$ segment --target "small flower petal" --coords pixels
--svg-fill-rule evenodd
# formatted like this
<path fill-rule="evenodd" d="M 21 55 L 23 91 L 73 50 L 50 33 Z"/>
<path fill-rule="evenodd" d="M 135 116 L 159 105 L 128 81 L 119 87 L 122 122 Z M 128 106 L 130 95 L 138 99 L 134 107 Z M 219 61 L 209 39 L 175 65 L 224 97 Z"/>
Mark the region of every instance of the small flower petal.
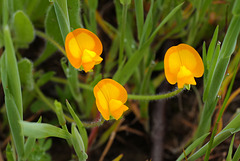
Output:
<path fill-rule="evenodd" d="M 177 75 L 178 88 L 183 88 L 184 84 L 189 84 L 196 85 L 195 79 L 194 78 L 192 72 L 188 70 L 185 66 L 181 66 L 180 69 L 180 70 Z"/>
<path fill-rule="evenodd" d="M 122 116 L 123 112 L 124 112 L 129 109 L 128 108 L 128 107 L 124 105 L 121 101 L 113 99 L 111 99 L 109 103 L 110 112 L 113 117 L 117 120 Z"/>
<path fill-rule="evenodd" d="M 93 68 L 94 66 L 95 65 L 101 63 L 101 62 L 103 59 L 94 52 L 87 49 L 85 49 L 83 53 L 82 60 L 82 65 L 85 71 L 86 72 L 87 72 Z"/>
<path fill-rule="evenodd" d="M 129 108 L 123 104 L 127 101 L 127 93 L 125 89 L 122 85 L 115 81 L 111 79 L 102 79 L 94 88 L 94 95 L 96 99 L 96 104 L 98 109 L 104 118 L 105 120 L 109 120 L 111 114 L 115 119 L 119 119 L 123 113 L 125 111 Z"/>
<path fill-rule="evenodd" d="M 103 93 L 100 89 L 101 88 L 99 88 L 95 86 L 94 89 L 94 95 L 96 99 L 96 104 L 99 111 L 102 115 L 105 120 L 109 120 L 110 116 L 107 99 L 106 98 Z"/>

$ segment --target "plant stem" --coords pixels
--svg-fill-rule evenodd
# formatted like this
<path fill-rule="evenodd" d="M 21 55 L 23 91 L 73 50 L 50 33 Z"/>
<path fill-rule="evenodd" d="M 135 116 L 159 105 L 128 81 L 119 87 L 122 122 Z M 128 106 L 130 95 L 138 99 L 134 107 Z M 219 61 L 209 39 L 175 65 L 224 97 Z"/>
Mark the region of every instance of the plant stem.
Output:
<path fill-rule="evenodd" d="M 180 88 L 182 89 L 178 89 L 172 92 L 166 93 L 167 94 L 152 95 L 134 95 L 130 94 L 128 95 L 128 99 L 139 100 L 147 100 L 145 101 L 157 100 L 169 98 L 175 96 L 184 90 L 184 88 Z"/>
<path fill-rule="evenodd" d="M 123 59 L 124 43 L 125 35 L 126 30 L 125 32 L 126 25 L 127 13 L 128 5 L 126 4 L 124 4 L 123 7 L 122 19 L 121 24 L 121 29 L 120 40 L 119 55 L 118 64 L 120 65 L 122 63 Z"/>
<path fill-rule="evenodd" d="M 52 76 L 51 81 L 63 84 L 67 84 L 67 80 L 62 78 L 57 77 L 53 77 Z M 89 90 L 93 90 L 93 87 L 87 84 L 82 83 L 78 83 L 78 87 L 82 88 L 83 89 Z"/>
<path fill-rule="evenodd" d="M 182 92 L 185 89 L 183 88 L 179 89 L 178 89 L 172 92 L 166 93 L 167 94 L 151 95 L 140 95 L 128 94 L 128 99 L 135 100 L 150 100 L 148 101 L 154 100 L 167 99 L 165 98 L 173 97 L 178 94 Z M 62 78 L 55 77 L 51 78 L 51 80 L 58 83 L 67 84 L 67 80 L 66 80 Z M 79 83 L 78 86 L 83 89 L 90 90 L 94 90 L 92 89 L 94 88 L 89 85 L 83 83 Z"/>
<path fill-rule="evenodd" d="M 101 126 L 104 122 L 105 121 L 102 117 L 101 115 L 99 119 L 100 120 L 98 120 L 94 122 L 82 122 L 85 128 L 91 128 Z"/>
<path fill-rule="evenodd" d="M 51 43 L 60 51 L 66 56 L 66 52 L 65 51 L 60 44 L 59 44 L 53 39 L 43 32 L 39 31 L 40 30 L 35 30 L 36 35 L 43 38 L 47 40 Z"/>

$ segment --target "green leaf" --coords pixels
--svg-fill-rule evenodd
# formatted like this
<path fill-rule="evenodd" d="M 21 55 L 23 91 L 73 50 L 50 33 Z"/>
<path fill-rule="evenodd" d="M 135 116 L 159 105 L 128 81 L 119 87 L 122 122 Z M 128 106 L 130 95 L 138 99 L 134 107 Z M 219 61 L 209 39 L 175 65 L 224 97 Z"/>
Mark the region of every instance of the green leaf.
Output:
<path fill-rule="evenodd" d="M 47 139 L 47 142 L 46 140 L 43 146 L 43 149 L 46 151 L 50 149 L 52 145 L 52 140 L 51 139 Z"/>
<path fill-rule="evenodd" d="M 50 3 L 46 0 L 42 1 L 43 0 L 28 0 L 28 4 L 25 3 L 25 7 L 27 4 L 26 11 L 26 12 L 32 21 L 36 21 L 39 20 L 44 19 L 46 12 Z"/>
<path fill-rule="evenodd" d="M 210 44 L 208 49 L 207 56 L 207 69 L 209 69 L 212 61 L 213 61 L 213 57 L 214 52 L 215 48 L 217 42 L 218 34 L 219 27 L 217 26 L 216 28 Z M 214 57 L 215 60 L 217 58 L 215 57 Z"/>
<path fill-rule="evenodd" d="M 226 161 L 232 161 L 232 158 L 233 146 L 235 135 L 235 133 L 232 138 L 231 143 L 229 147 L 228 155 L 227 156 Z"/>
<path fill-rule="evenodd" d="M 203 97 L 203 101 L 205 102 L 208 97 L 209 89 L 210 89 L 210 85 L 212 81 L 213 77 L 213 75 L 216 71 L 215 72 L 217 61 L 219 60 L 220 48 L 220 43 L 218 43 L 215 49 L 214 54 L 211 61 L 209 65 L 209 67 L 207 67 L 207 72 L 205 85 Z"/>
<path fill-rule="evenodd" d="M 30 137 L 34 138 L 38 138 L 55 137 L 66 139 L 68 139 L 70 138 L 70 134 L 67 131 L 52 125 L 44 123 L 35 123 L 24 121 L 20 121 L 21 127 L 22 125 L 23 133 L 24 135 Z"/>
<path fill-rule="evenodd" d="M 81 8 L 80 4 L 80 0 L 69 0 L 67 1 L 69 16 L 70 24 L 71 28 L 75 29 L 80 27 L 83 28 L 82 19 L 81 21 L 80 12 Z M 99 2 L 95 0 L 94 0 L 95 3 Z M 90 2 L 89 0 L 88 2 Z"/>
<path fill-rule="evenodd" d="M 67 100 L 66 99 L 66 104 L 68 108 L 68 109 L 72 116 L 74 120 L 77 125 L 79 132 L 83 140 L 84 145 L 85 149 L 86 152 L 88 144 L 88 139 L 87 132 L 84 126 L 79 118 L 76 114 Z"/>
<path fill-rule="evenodd" d="M 227 130 L 222 130 L 218 135 L 214 137 L 214 139 L 213 143 L 212 148 L 216 147 L 218 145 L 232 135 L 232 131 L 235 129 L 225 129 Z M 193 161 L 199 158 L 204 155 L 208 148 L 208 146 L 209 142 L 207 143 L 196 152 L 188 158 L 188 161 Z"/>
<path fill-rule="evenodd" d="M 20 158 L 22 158 L 24 154 L 24 139 L 22 129 L 20 125 L 19 127 L 19 122 L 21 119 L 19 112 L 16 105 L 13 97 L 8 89 L 7 88 L 3 91 L 5 91 L 5 101 L 7 114 L 8 120 L 10 126 L 12 137 L 13 135 L 13 140 L 18 154 Z"/>
<path fill-rule="evenodd" d="M 57 42 L 62 46 L 64 46 L 64 43 L 63 43 L 61 34 L 59 34 L 60 32 L 60 30 L 57 19 L 54 9 L 54 7 L 52 6 L 50 6 L 47 11 L 47 13 L 45 21 L 46 34 L 51 37 L 51 38 Z"/>
<path fill-rule="evenodd" d="M 240 130 L 240 113 L 229 123 L 228 124 L 219 134 L 215 136 L 213 141 L 212 148 L 216 147 L 218 145 L 229 137 L 233 134 L 239 132 Z M 191 161 L 195 160 L 205 154 L 205 153 L 208 148 L 208 144 L 210 143 L 206 143 L 206 144 L 191 156 L 188 160 Z"/>
<path fill-rule="evenodd" d="M 90 9 L 96 10 L 98 5 L 98 1 L 94 0 L 88 0 L 88 5 Z M 122 0 L 120 0 L 120 1 L 121 1 Z"/>
<path fill-rule="evenodd" d="M 152 30 L 153 26 L 153 9 L 156 4 L 155 4 L 153 0 L 151 0 L 151 6 L 147 15 L 145 22 L 143 26 L 142 36 L 140 40 L 140 46 L 139 44 L 140 48 L 142 46 L 144 41 L 147 40 Z"/>
<path fill-rule="evenodd" d="M 33 24 L 31 22 L 28 16 L 22 11 L 17 11 L 14 15 L 14 20 L 13 25 L 16 36 L 16 39 L 15 39 L 17 43 L 20 47 L 24 47 L 33 41 L 35 36 Z"/>
<path fill-rule="evenodd" d="M 45 31 L 48 36 L 56 42 L 62 46 L 64 46 L 64 43 L 63 43 L 61 34 L 60 33 L 59 35 L 60 31 L 59 25 L 55 25 L 58 23 L 57 18 L 55 13 L 54 8 L 53 6 L 50 6 L 47 11 L 46 17 L 45 20 Z M 35 65 L 39 65 L 40 64 L 45 60 L 51 56 L 57 49 L 53 44 L 48 41 L 47 40 L 46 46 L 43 53 L 41 55 L 38 59 L 37 61 L 36 59 Z"/>
<path fill-rule="evenodd" d="M 235 152 L 234 156 L 233 157 L 232 161 L 239 161 L 240 157 L 240 144 Z"/>
<path fill-rule="evenodd" d="M 31 154 L 36 141 L 36 138 L 29 137 L 26 142 L 24 146 L 24 158 L 27 159 L 28 159 L 29 155 Z M 40 117 L 38 121 L 38 123 L 40 123 L 42 119 L 42 117 Z"/>
<path fill-rule="evenodd" d="M 197 139 L 190 145 L 188 147 L 185 151 L 185 152 L 180 155 L 177 160 L 178 161 L 182 161 L 180 160 L 184 159 L 184 156 L 190 154 L 195 148 L 201 144 L 210 133 L 206 133 L 208 134 L 205 134 L 199 138 Z"/>
<path fill-rule="evenodd" d="M 61 32 L 63 42 L 65 42 L 65 39 L 67 35 L 71 30 L 70 29 L 70 25 L 68 11 L 67 5 L 67 1 L 63 0 L 54 0 L 54 8 L 58 22 L 57 25 L 58 23 L 60 30 L 60 34 Z"/>
<path fill-rule="evenodd" d="M 232 12 L 233 15 L 236 16 L 240 16 L 240 1 L 238 0 L 236 0 L 233 7 Z"/>
<path fill-rule="evenodd" d="M 240 24 L 240 16 L 236 16 L 236 18 L 234 15 L 233 19 L 232 19 L 228 29 L 225 37 L 223 41 L 223 44 L 221 48 L 220 55 L 222 57 L 230 57 L 233 53 L 235 49 L 238 36 L 239 36 L 240 26 L 239 28 Z"/>
<path fill-rule="evenodd" d="M 12 13 L 13 13 L 18 10 L 22 10 L 23 8 L 23 4 L 22 0 L 21 1 L 17 0 L 8 0 L 9 2 L 9 8 Z"/>
<path fill-rule="evenodd" d="M 6 51 L 4 51 L 2 56 L 1 57 L 0 61 L 1 60 L 0 66 L 1 66 L 0 70 L 1 68 L 1 78 L 3 89 L 4 91 L 8 86 L 8 81 L 6 67 L 5 58 L 6 60 L 5 56 L 6 58 Z"/>
<path fill-rule="evenodd" d="M 203 84 L 204 84 L 204 88 L 205 88 L 207 80 L 208 73 L 207 62 L 206 48 L 206 44 L 204 40 L 202 48 L 202 53 L 204 68 L 204 76 L 203 74 L 204 79 Z"/>
<path fill-rule="evenodd" d="M 18 62 L 18 66 L 20 78 L 22 85 L 26 87 L 29 91 L 33 90 L 34 86 L 33 73 L 32 75 L 33 68 L 33 64 L 29 59 L 25 58 L 23 59 Z"/>
<path fill-rule="evenodd" d="M 143 0 L 136 0 L 134 1 L 135 7 L 135 11 L 137 26 L 138 36 L 138 40 L 140 40 L 142 35 L 142 32 L 143 28 L 142 28 L 144 21 L 144 15 L 143 4 Z"/>
<path fill-rule="evenodd" d="M 16 158 L 14 158 L 14 153 L 12 149 L 10 144 L 8 142 L 6 149 L 6 155 L 7 161 L 16 161 Z"/>
<path fill-rule="evenodd" d="M 145 52 L 150 45 L 151 43 L 154 39 L 158 32 L 161 28 L 165 24 L 174 16 L 177 11 L 181 9 L 181 6 L 184 4 L 180 4 L 171 11 L 162 21 L 157 27 L 154 31 L 150 37 L 143 45 L 140 49 L 135 52 L 133 56 L 129 59 L 122 69 L 117 71 L 113 77 L 113 79 L 120 83 L 120 84 L 124 85 L 128 80 L 134 72 L 138 66 L 145 54 Z"/>
<path fill-rule="evenodd" d="M 3 88 L 5 89 L 8 87 L 9 90 L 11 94 L 12 94 L 20 115 L 20 118 L 24 117 L 23 116 L 22 101 L 22 97 L 20 80 L 19 73 L 18 69 L 17 62 L 13 45 L 11 37 L 9 28 L 8 26 L 4 26 L 4 35 L 5 53 L 6 53 L 5 58 L 5 67 L 2 67 L 4 71 L 3 73 L 1 74 L 6 73 L 5 79 L 8 81 L 3 81 Z M 7 82 L 7 87 L 6 85 Z"/>
<path fill-rule="evenodd" d="M 240 131 L 240 113 L 238 113 L 236 117 L 222 130 L 233 129 L 235 130 L 231 131 L 234 133 L 238 131 L 239 129 Z"/>
<path fill-rule="evenodd" d="M 2 48 L 4 44 L 3 38 L 3 34 L 1 29 L 0 32 L 0 48 Z"/>
<path fill-rule="evenodd" d="M 88 157 L 86 153 L 85 152 L 84 144 L 81 136 L 78 131 L 76 127 L 76 125 L 72 124 L 72 130 L 71 128 L 72 134 L 72 141 L 74 149 L 79 159 L 79 161 L 85 161 Z"/>
<path fill-rule="evenodd" d="M 56 100 L 54 102 L 55 107 L 55 111 L 60 125 L 62 126 L 66 125 L 66 121 L 64 115 L 62 107 L 62 104 Z"/>

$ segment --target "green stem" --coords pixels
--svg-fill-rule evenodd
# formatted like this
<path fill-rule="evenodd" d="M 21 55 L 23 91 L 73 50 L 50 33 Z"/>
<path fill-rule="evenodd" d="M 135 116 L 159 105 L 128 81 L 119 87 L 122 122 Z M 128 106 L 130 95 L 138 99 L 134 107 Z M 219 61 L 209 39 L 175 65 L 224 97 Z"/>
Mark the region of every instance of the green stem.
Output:
<path fill-rule="evenodd" d="M 3 26 L 6 26 L 8 22 L 8 15 L 9 17 L 8 10 L 8 2 L 9 1 L 6 0 L 2 1 L 2 12 L 3 22 Z"/>
<path fill-rule="evenodd" d="M 137 100 L 145 100 L 149 101 L 153 100 L 157 100 L 169 98 L 175 96 L 184 90 L 184 88 L 180 88 L 182 89 L 178 89 L 172 92 L 166 93 L 167 94 L 153 95 L 134 95 L 130 94 L 128 95 L 128 99 Z"/>
<path fill-rule="evenodd" d="M 104 122 L 105 121 L 102 117 L 101 115 L 100 118 L 100 119 L 94 122 L 83 122 L 84 127 L 87 128 L 91 128 L 101 126 Z"/>
<path fill-rule="evenodd" d="M 123 7 L 122 19 L 121 24 L 122 22 L 121 27 L 120 43 L 119 54 L 118 64 L 120 65 L 122 63 L 123 59 L 124 44 L 125 32 L 126 27 L 127 11 L 128 5 L 126 4 L 124 4 Z"/>
<path fill-rule="evenodd" d="M 40 30 L 35 30 L 36 35 L 43 38 L 47 40 L 51 43 L 60 51 L 66 56 L 66 52 L 65 51 L 60 44 L 59 44 L 53 39 L 43 32 L 39 31 Z"/>
<path fill-rule="evenodd" d="M 180 93 L 185 89 L 183 88 L 179 89 L 178 89 L 172 92 L 166 93 L 167 94 L 151 95 L 140 95 L 128 94 L 128 99 L 135 100 L 149 100 L 147 101 L 156 100 L 165 99 L 171 97 L 172 97 Z M 52 77 L 51 80 L 55 82 L 63 84 L 67 84 L 67 80 L 63 79 L 64 78 Z M 78 86 L 79 87 L 83 89 L 90 90 L 92 91 L 93 89 L 93 87 L 89 85 L 81 83 L 79 83 Z"/>
<path fill-rule="evenodd" d="M 52 77 L 50 80 L 57 83 L 66 84 L 68 83 L 66 79 L 56 77 Z M 82 83 L 78 83 L 78 87 L 79 87 L 83 89 L 89 90 L 93 90 L 93 87 L 87 84 Z"/>

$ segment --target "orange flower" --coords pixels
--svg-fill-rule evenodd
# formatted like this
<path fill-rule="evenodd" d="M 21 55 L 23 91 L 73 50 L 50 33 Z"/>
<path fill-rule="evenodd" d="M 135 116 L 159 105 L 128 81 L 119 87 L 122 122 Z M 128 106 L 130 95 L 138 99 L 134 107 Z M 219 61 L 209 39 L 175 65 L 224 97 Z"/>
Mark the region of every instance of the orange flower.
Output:
<path fill-rule="evenodd" d="M 115 81 L 111 79 L 102 79 L 94 88 L 94 95 L 96 99 L 96 104 L 98 109 L 102 115 L 105 120 L 109 120 L 110 116 L 112 116 L 117 120 L 122 116 L 123 112 L 124 112 L 129 109 L 128 108 L 124 103 L 127 101 L 127 93 L 125 89 L 122 85 Z"/>
<path fill-rule="evenodd" d="M 178 46 L 174 46 L 168 49 L 165 55 L 164 60 L 164 66 L 165 74 L 167 81 L 171 84 L 175 84 L 177 81 L 178 85 L 178 88 L 183 88 L 184 85 L 193 84 L 191 85 L 196 85 L 196 81 L 195 81 L 194 77 L 200 77 L 203 75 L 204 71 L 204 66 L 202 60 L 200 56 L 196 50 L 190 46 L 186 44 L 179 44 Z"/>
<path fill-rule="evenodd" d="M 65 40 L 65 47 L 67 55 L 68 58 L 73 67 L 77 68 L 77 69 L 81 67 L 82 66 L 86 72 L 90 71 L 97 64 L 101 63 L 102 59 L 103 60 L 100 56 L 102 52 L 103 49 L 102 44 L 100 40 L 95 34 L 90 31 L 86 29 L 81 28 L 77 28 L 79 29 L 76 29 L 72 32 L 68 33 L 68 34 Z"/>

